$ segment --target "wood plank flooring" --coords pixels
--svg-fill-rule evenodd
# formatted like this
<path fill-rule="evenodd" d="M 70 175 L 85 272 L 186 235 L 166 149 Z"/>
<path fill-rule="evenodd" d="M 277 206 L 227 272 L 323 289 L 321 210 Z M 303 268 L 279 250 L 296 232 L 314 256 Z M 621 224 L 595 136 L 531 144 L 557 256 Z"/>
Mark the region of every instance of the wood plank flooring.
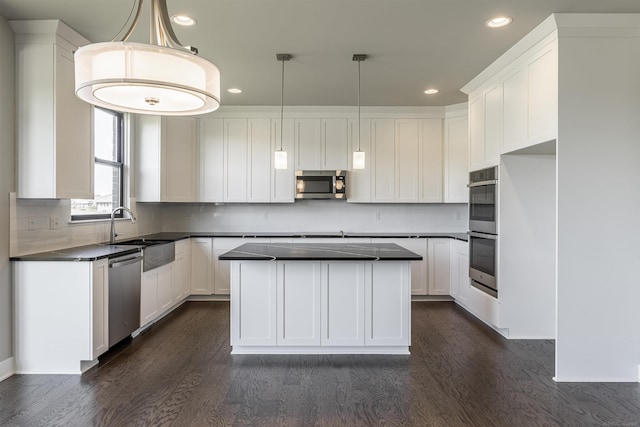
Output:
<path fill-rule="evenodd" d="M 557 384 L 552 379 L 554 372 L 554 341 L 508 341 L 451 302 L 413 302 L 411 356 L 231 356 L 229 344 L 229 305 L 225 302 L 188 302 L 137 338 L 117 346 L 102 357 L 100 365 L 81 376 L 48 376 L 16 375 L 0 383 L 0 426 L 215 426 L 232 425 L 301 426 L 640 426 L 640 384 Z"/>

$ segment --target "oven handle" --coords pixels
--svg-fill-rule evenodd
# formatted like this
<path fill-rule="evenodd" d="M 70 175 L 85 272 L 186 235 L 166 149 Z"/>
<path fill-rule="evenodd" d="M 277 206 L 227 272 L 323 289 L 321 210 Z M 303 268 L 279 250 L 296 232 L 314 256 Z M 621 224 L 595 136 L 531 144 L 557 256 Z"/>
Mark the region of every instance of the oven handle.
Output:
<path fill-rule="evenodd" d="M 482 186 L 491 185 L 496 185 L 498 182 L 498 180 L 485 180 L 487 181 L 482 181 L 470 183 L 466 186 L 469 188 Z"/>
<path fill-rule="evenodd" d="M 466 233 L 471 237 L 483 238 L 488 239 L 495 240 L 499 239 L 497 235 L 481 233 L 469 231 L 469 232 Z"/>

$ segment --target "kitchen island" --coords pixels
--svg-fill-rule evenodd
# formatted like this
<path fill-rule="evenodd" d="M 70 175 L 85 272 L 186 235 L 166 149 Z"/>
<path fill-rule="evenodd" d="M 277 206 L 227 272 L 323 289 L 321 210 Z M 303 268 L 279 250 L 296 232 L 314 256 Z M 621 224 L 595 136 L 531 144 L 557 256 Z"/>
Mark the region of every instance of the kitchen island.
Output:
<path fill-rule="evenodd" d="M 423 260 L 421 256 L 394 244 L 357 244 L 335 243 L 329 244 L 247 243 L 221 255 L 218 259 L 231 261 L 231 338 L 232 354 L 409 354 L 410 336 L 410 262 Z"/>

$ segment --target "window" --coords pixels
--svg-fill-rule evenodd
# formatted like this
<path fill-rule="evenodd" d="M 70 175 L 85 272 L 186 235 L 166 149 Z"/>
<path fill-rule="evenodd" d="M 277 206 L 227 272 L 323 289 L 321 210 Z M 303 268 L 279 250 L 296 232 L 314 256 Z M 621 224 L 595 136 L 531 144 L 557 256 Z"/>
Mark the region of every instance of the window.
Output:
<path fill-rule="evenodd" d="M 114 208 L 122 205 L 123 197 L 123 172 L 124 168 L 123 155 L 123 114 L 105 109 L 94 107 L 94 152 L 95 156 L 94 181 L 94 199 L 71 199 L 71 220 L 109 219 Z M 123 217 L 121 209 L 115 217 Z"/>

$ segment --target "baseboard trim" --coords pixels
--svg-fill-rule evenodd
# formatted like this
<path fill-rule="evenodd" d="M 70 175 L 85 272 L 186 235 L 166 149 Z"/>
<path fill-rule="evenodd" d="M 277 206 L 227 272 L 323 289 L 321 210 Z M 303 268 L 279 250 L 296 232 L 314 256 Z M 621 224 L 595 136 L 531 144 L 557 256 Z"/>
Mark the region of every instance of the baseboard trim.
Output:
<path fill-rule="evenodd" d="M 16 373 L 15 370 L 15 364 L 14 357 L 11 357 L 1 362 L 0 363 L 0 382 L 10 377 Z"/>

